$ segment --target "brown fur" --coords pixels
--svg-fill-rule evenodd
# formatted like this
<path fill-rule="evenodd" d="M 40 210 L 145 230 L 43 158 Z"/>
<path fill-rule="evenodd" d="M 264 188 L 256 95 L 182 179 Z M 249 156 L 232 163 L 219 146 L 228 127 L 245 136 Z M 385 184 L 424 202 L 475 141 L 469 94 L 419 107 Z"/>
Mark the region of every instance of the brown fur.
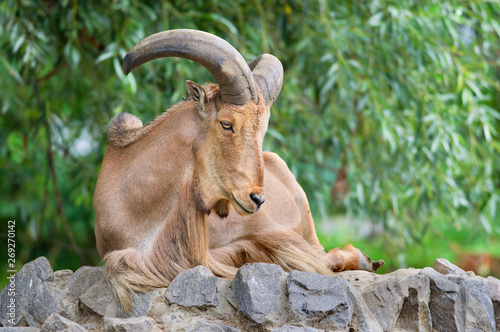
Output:
<path fill-rule="evenodd" d="M 142 122 L 139 118 L 133 115 L 126 113 L 120 113 L 111 123 L 108 128 L 108 139 L 115 147 L 119 148 L 123 148 L 142 137 L 145 133 Z"/>
<path fill-rule="evenodd" d="M 262 151 L 262 144 L 269 117 L 269 108 L 265 106 L 261 92 L 258 106 L 250 100 L 244 107 L 221 103 L 218 86 L 213 84 L 202 87 L 188 81 L 189 99 L 173 107 L 145 127 L 136 116 L 123 113 L 112 122 L 109 129 L 110 144 L 105 156 L 94 196 L 96 219 L 95 231 L 98 249 L 106 264 L 106 273 L 125 309 L 130 309 L 132 302 L 132 292 L 167 286 L 180 272 L 198 265 L 204 265 L 216 275 L 231 279 L 242 264 L 253 262 L 265 262 L 278 264 L 288 271 L 295 269 L 330 275 L 334 271 L 354 268 L 375 269 L 379 266 L 352 246 L 326 253 L 317 239 L 306 196 L 285 163 L 275 154 Z M 251 198 L 252 194 L 265 195 L 266 202 L 259 208 Z M 231 131 L 221 126 L 221 122 L 232 124 Z"/>

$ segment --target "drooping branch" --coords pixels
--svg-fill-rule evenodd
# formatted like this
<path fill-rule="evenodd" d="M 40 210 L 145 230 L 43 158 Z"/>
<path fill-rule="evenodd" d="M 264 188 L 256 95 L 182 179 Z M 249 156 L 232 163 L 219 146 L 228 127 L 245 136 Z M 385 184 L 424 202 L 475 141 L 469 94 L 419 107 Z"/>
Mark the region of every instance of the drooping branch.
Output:
<path fill-rule="evenodd" d="M 62 69 L 66 67 L 66 63 L 62 63 L 56 67 L 46 74 L 44 76 L 40 77 L 37 78 L 37 83 L 39 83 L 50 79 L 55 75 Z M 38 89 L 37 87 L 36 89 Z M 38 93 L 37 91 L 36 93 Z M 38 101 L 37 102 L 38 104 Z"/>
<path fill-rule="evenodd" d="M 54 159 L 52 148 L 52 140 L 50 126 L 46 114 L 44 114 L 43 122 L 45 129 L 47 141 L 47 151 L 46 151 L 49 173 L 52 179 L 57 206 L 57 212 L 60 217 L 65 233 L 71 244 L 72 249 L 79 257 L 81 262 L 88 265 L 89 261 L 85 256 L 78 245 L 74 236 L 69 226 L 64 210 L 62 196 L 59 188 L 57 176 L 55 168 Z M 38 81 L 35 81 L 34 88 L 37 105 L 39 109 L 46 113 L 45 105 L 40 96 Z"/>

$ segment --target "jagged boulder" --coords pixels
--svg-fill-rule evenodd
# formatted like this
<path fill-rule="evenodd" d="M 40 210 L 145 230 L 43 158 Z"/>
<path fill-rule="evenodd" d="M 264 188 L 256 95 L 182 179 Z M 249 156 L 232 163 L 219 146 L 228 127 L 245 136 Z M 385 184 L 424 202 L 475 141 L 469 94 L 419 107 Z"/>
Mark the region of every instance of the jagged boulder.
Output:
<path fill-rule="evenodd" d="M 9 276 L 9 282 L 5 288 L 0 292 L 0 324 L 5 327 L 18 325 L 27 315 L 31 316 L 28 312 L 28 307 L 30 303 L 37 294 L 37 291 L 43 283 L 52 279 L 54 274 L 51 266 L 48 260 L 44 257 L 40 257 L 33 261 L 24 265 L 22 269 L 18 272 Z"/>
<path fill-rule="evenodd" d="M 488 277 L 487 279 L 489 291 L 493 306 L 494 310 L 494 317 L 496 324 L 497 330 L 499 330 L 500 328 L 500 280 L 497 279 L 493 277 Z"/>
<path fill-rule="evenodd" d="M 218 306 L 219 305 L 217 297 L 217 286 L 223 279 L 216 277 L 204 266 L 199 266 L 180 273 L 173 281 L 165 292 L 165 298 L 171 303 L 175 303 L 183 306 L 190 307 Z"/>
<path fill-rule="evenodd" d="M 305 321 L 306 324 L 324 328 L 334 328 L 337 330 L 347 331 L 351 329 L 357 330 L 361 329 L 365 331 L 381 331 L 380 325 L 376 320 L 371 312 L 367 308 L 359 292 L 350 285 L 347 280 L 339 276 L 330 277 L 308 272 L 298 271 L 291 271 L 287 279 L 287 286 L 291 310 L 298 315 L 297 321 Z"/>
<path fill-rule="evenodd" d="M 279 308 L 278 302 L 280 295 L 280 279 L 284 276 L 284 272 L 282 268 L 276 265 L 263 263 L 246 264 L 238 271 L 232 284 L 233 295 L 233 299 L 240 311 L 254 322 L 261 323 L 268 320 L 269 317 L 278 312 Z"/>
<path fill-rule="evenodd" d="M 71 321 L 57 314 L 51 314 L 45 321 L 41 329 L 41 332 L 50 332 L 54 331 L 65 332 L 86 332 L 87 330 L 81 325 Z"/>
<path fill-rule="evenodd" d="M 148 332 L 153 330 L 155 326 L 155 322 L 153 318 L 149 317 L 143 316 L 141 317 L 137 317 L 125 319 L 123 318 L 116 318 L 106 317 L 104 318 L 105 326 L 105 332 Z"/>

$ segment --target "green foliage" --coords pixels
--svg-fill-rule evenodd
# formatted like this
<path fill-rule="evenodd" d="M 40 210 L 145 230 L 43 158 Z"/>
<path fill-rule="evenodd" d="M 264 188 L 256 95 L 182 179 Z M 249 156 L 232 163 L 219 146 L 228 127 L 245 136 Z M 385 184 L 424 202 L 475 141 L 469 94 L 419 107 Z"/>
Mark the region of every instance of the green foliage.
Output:
<path fill-rule="evenodd" d="M 452 232 L 462 247 L 475 240 L 462 234 L 480 234 L 474 239 L 487 242 L 500 235 L 500 143 L 498 138 L 500 127 L 500 23 L 500 4 L 488 1 L 276 1 L 114 1 L 104 6 L 90 1 L 6 0 L 0 3 L 0 190 L 0 220 L 16 219 L 18 266 L 39 255 L 47 255 L 57 269 L 100 263 L 93 234 L 93 191 L 107 143 L 104 130 L 111 119 L 123 110 L 139 115 L 145 123 L 185 95 L 184 80 L 191 79 L 201 83 L 214 80 L 202 66 L 180 59 L 167 59 L 151 62 L 125 77 L 121 69 L 121 58 L 136 42 L 155 32 L 178 28 L 201 29 L 220 36 L 235 46 L 248 61 L 265 52 L 275 54 L 285 66 L 285 81 L 280 97 L 274 107 L 265 146 L 284 157 L 307 193 L 315 216 L 325 218 L 332 214 L 347 214 L 350 218 L 369 219 L 383 227 L 383 236 L 374 242 L 353 237 L 352 242 L 367 241 L 367 246 L 377 246 L 381 257 L 388 259 L 393 267 L 423 264 L 417 249 L 430 250 L 440 236 L 447 245 L 446 235 Z M 347 184 L 332 203 L 330 196 L 331 187 L 341 183 L 341 169 L 346 171 Z M 331 244 L 329 234 L 322 234 L 326 246 L 343 245 L 348 240 L 336 237 Z M 7 229 L 0 229 L 3 244 Z M 363 248 L 374 257 L 371 248 Z"/>

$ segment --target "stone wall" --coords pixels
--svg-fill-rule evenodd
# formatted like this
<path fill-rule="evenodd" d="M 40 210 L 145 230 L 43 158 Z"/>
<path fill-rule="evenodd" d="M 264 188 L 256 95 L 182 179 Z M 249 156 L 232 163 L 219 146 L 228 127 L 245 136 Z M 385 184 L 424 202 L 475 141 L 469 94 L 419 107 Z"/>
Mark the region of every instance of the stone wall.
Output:
<path fill-rule="evenodd" d="M 414 269 L 403 269 L 384 275 L 380 275 L 363 271 L 347 271 L 329 277 L 300 271 L 284 272 L 279 266 L 261 263 L 244 265 L 233 280 L 224 280 L 214 276 L 205 267 L 199 266 L 181 273 L 167 289 L 160 289 L 134 296 L 134 309 L 127 314 L 123 311 L 104 277 L 103 267 L 83 267 L 75 272 L 65 270 L 53 272 L 51 265 L 44 256 L 24 266 L 15 276 L 13 281 L 3 289 L 0 295 L 0 331 L 222 331 L 414 331 L 497 331 L 500 324 L 500 281 L 492 277 L 483 278 L 462 270 L 443 259 L 436 260 L 434 268 Z"/>

